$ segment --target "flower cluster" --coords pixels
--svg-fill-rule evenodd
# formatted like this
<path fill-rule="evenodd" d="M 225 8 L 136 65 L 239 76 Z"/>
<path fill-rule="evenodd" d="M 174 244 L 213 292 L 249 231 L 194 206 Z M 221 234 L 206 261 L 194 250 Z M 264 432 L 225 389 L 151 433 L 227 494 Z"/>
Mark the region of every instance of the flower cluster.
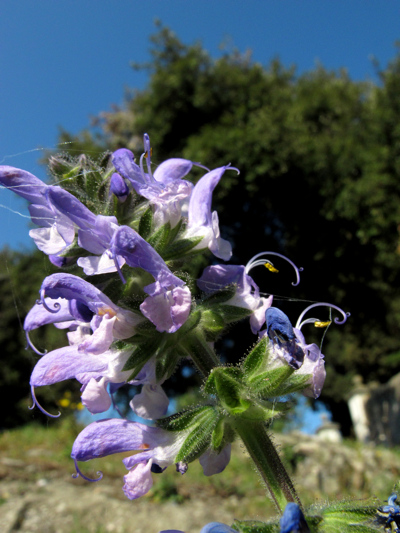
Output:
<path fill-rule="evenodd" d="M 126 468 L 123 490 L 128 498 L 135 499 L 147 493 L 153 484 L 152 473 L 161 473 L 171 464 L 183 475 L 191 462 L 198 458 L 206 476 L 222 472 L 229 462 L 232 441 L 239 435 L 262 470 L 262 476 L 278 509 L 283 510 L 285 500 L 295 500 L 294 489 L 271 443 L 261 450 L 251 444 L 257 438 L 269 442 L 264 423 L 285 412 L 289 404 L 281 399 L 297 390 L 316 399 L 320 395 L 325 377 L 324 358 L 318 345 L 307 343 L 301 330 L 305 324 L 329 325 L 316 318 L 304 319 L 305 313 L 319 304 L 338 310 L 343 318 L 335 323 L 343 324 L 348 316 L 334 305 L 324 303 L 311 305 L 302 313 L 294 328 L 286 315 L 273 305 L 273 295 L 263 295 L 250 275 L 252 269 L 263 265 L 273 272 L 278 272 L 270 258 L 290 262 L 295 272 L 295 286 L 299 283 L 301 270 L 287 258 L 275 252 L 259 252 L 245 265 L 211 264 L 194 280 L 195 257 L 206 252 L 228 262 L 232 254 L 231 244 L 220 236 L 218 213 L 211 208 L 213 191 L 226 172 L 239 172 L 229 165 L 210 170 L 198 163 L 178 158 L 168 159 L 154 169 L 149 136 L 144 136 L 144 151 L 137 164 L 132 151 L 120 149 L 113 153 L 104 169 L 82 157 L 75 164 L 59 156 L 49 162 L 56 181 L 49 186 L 25 170 L 0 165 L 0 184 L 29 201 L 31 221 L 39 227 L 30 231 L 30 236 L 58 271 L 46 277 L 39 289 L 39 297 L 26 317 L 24 326 L 29 346 L 40 356 L 30 378 L 33 404 L 48 416 L 56 417 L 39 404 L 35 392 L 36 388 L 75 378 L 81 385 L 81 402 L 91 414 L 106 412 L 112 404 L 114 394 L 123 386 L 136 386 L 139 390 L 130 403 L 130 408 L 141 418 L 153 421 L 151 425 L 119 418 L 96 421 L 82 430 L 71 449 L 77 475 L 96 482 L 81 471 L 77 463 L 121 452 L 138 452 L 122 460 Z M 203 377 L 204 404 L 166 417 L 169 401 L 162 385 L 176 370 L 182 360 L 191 361 Z M 228 325 L 247 318 L 256 343 L 238 367 L 223 366 L 214 349 L 214 344 Z M 49 352 L 40 352 L 32 343 L 30 332 L 47 324 L 66 330 L 68 345 Z M 203 532 L 234 531 L 227 526 L 213 522 L 204 528 Z M 186 179 L 194 167 L 204 174 L 195 184 Z"/>

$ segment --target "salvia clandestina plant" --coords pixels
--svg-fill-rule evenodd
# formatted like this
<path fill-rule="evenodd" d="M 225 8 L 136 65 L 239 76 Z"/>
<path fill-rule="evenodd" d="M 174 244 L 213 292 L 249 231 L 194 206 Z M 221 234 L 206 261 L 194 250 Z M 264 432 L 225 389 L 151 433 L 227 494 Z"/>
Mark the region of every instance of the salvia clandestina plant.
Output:
<path fill-rule="evenodd" d="M 78 475 L 90 482 L 101 481 L 101 472 L 94 480 L 85 475 L 80 463 L 120 452 L 133 452 L 123 460 L 127 472 L 121 484 L 126 497 L 133 500 L 145 495 L 153 485 L 153 477 L 171 466 L 183 475 L 194 461 L 199 461 L 206 476 L 218 475 L 229 465 L 232 441 L 241 438 L 279 515 L 268 522 L 236 521 L 230 526 L 215 522 L 207 524 L 200 533 L 300 532 L 399 531 L 399 508 L 395 504 L 396 494 L 389 497 L 388 506 L 375 502 L 341 502 L 305 510 L 272 440 L 269 429 L 271 421 L 291 409 L 286 396 L 297 392 L 318 399 L 325 381 L 324 355 L 316 344 L 306 342 L 306 324 L 324 328 L 331 323 L 324 315 L 334 315 L 333 322 L 341 327 L 350 315 L 330 302 L 315 303 L 304 309 L 295 324 L 275 305 L 273 295 L 265 296 L 251 277 L 252 269 L 263 266 L 274 272 L 283 260 L 292 265 L 295 285 L 299 284 L 301 270 L 289 259 L 273 251 L 253 250 L 246 265 L 231 265 L 232 246 L 220 236 L 218 213 L 212 210 L 212 195 L 220 180 L 240 171 L 229 164 L 210 170 L 201 164 L 176 157 L 154 166 L 149 136 L 144 134 L 144 151 L 137 160 L 128 149 L 120 149 L 108 156 L 108 163 L 101 168 L 83 155 L 75 161 L 59 156 L 49 159 L 54 184 L 47 185 L 29 172 L 8 166 L 0 166 L 0 183 L 28 201 L 31 220 L 37 227 L 29 232 L 33 241 L 59 271 L 45 278 L 38 290 L 38 298 L 25 318 L 24 327 L 29 346 L 39 357 L 30 379 L 33 406 L 52 418 L 61 414 L 49 412 L 36 398 L 36 388 L 75 378 L 81 385 L 81 403 L 93 414 L 107 411 L 120 387 L 138 387 L 129 407 L 149 424 L 132 421 L 121 417 L 93 422 L 82 430 L 74 442 L 71 455 Z M 166 417 L 169 400 L 162 386 L 183 361 L 190 362 L 202 377 L 203 403 Z M 242 320 L 249 322 L 249 350 L 237 366 L 224 365 L 213 347 L 228 326 Z M 66 346 L 43 353 L 32 343 L 30 332 L 47 324 L 66 330 Z M 212 261 L 195 280 L 191 263 L 211 251 Z M 203 174 L 195 185 L 188 177 L 194 168 Z"/>

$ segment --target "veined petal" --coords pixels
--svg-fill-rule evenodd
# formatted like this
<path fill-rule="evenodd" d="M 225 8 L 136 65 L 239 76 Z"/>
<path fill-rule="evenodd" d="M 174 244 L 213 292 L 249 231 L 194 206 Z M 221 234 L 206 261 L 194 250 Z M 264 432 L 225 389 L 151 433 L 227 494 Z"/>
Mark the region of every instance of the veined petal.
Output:
<path fill-rule="evenodd" d="M 180 158 L 171 158 L 161 163 L 156 169 L 153 174 L 154 179 L 160 183 L 166 184 L 172 181 L 179 180 L 188 174 L 193 167 L 193 163 L 189 160 L 184 159 Z"/>
<path fill-rule="evenodd" d="M 30 380 L 30 384 L 35 387 L 53 384 L 65 380 L 75 378 L 79 373 L 92 372 L 106 372 L 108 367 L 108 359 L 104 354 L 100 356 L 80 353 L 77 345 L 74 345 L 61 348 L 48 353 L 41 357 L 34 368 Z"/>
<path fill-rule="evenodd" d="M 60 187 L 56 186 L 50 186 L 48 189 L 48 197 L 51 204 L 59 211 L 75 223 L 80 228 L 87 228 L 95 225 L 96 216 L 73 195 Z"/>
<path fill-rule="evenodd" d="M 142 184 L 142 185 L 147 184 L 144 173 L 143 175 L 140 168 L 134 161 L 134 154 L 130 150 L 123 148 L 115 151 L 112 156 L 112 162 L 117 171 L 125 178 L 129 180 L 133 185 L 136 190 L 135 185 Z"/>
<path fill-rule="evenodd" d="M 231 444 L 227 444 L 222 450 L 219 454 L 218 454 L 211 450 L 207 450 L 199 459 L 200 464 L 203 468 L 204 475 L 209 476 L 220 473 L 225 469 L 228 464 L 230 460 L 231 454 Z"/>
<path fill-rule="evenodd" d="M 62 298 L 55 299 L 45 298 L 46 305 L 52 308 L 57 304 L 61 307 L 57 313 L 52 313 L 48 311 L 45 306 L 37 303 L 34 305 L 27 315 L 24 322 L 24 331 L 31 331 L 47 324 L 72 320 L 75 318 L 71 315 L 68 301 Z"/>
<path fill-rule="evenodd" d="M 111 245 L 111 250 L 114 257 L 122 256 L 130 267 L 139 267 L 147 271 L 156 279 L 160 280 L 160 278 L 166 281 L 169 285 L 173 284 L 179 286 L 185 285 L 180 279 L 173 275 L 160 255 L 155 251 L 153 247 L 142 238 L 138 233 L 128 226 L 120 226 L 114 233 Z"/>
<path fill-rule="evenodd" d="M 67 247 L 71 243 L 67 243 L 59 233 L 56 224 L 53 224 L 51 227 L 47 227 L 31 229 L 29 232 L 30 237 L 32 238 L 39 250 L 40 250 L 47 255 L 55 255 L 59 253 Z"/>
<path fill-rule="evenodd" d="M 213 170 L 204 175 L 195 186 L 192 193 L 189 204 L 187 233 L 187 237 L 202 236 L 202 240 L 194 249 L 200 249 L 208 247 L 213 254 L 224 260 L 229 260 L 232 254 L 231 246 L 229 242 L 220 237 L 219 225 L 217 211 L 211 212 L 212 193 L 227 168 L 231 168 L 227 165 Z"/>
<path fill-rule="evenodd" d="M 92 377 L 82 392 L 81 399 L 84 406 L 93 414 L 99 413 L 107 411 L 110 407 L 112 403 L 111 398 L 107 391 L 107 383 L 106 378 L 103 377 L 98 381 Z"/>
<path fill-rule="evenodd" d="M 188 228 L 204 226 L 209 226 L 211 223 L 211 213 L 212 193 L 228 166 L 224 166 L 213 170 L 204 175 L 195 186 L 190 199 L 188 217 L 189 217 Z"/>
<path fill-rule="evenodd" d="M 150 450 L 154 448 L 159 444 L 163 445 L 163 437 L 166 432 L 158 428 L 150 427 L 143 424 L 122 419 L 107 419 L 94 422 L 82 430 L 75 441 L 72 450 L 71 457 L 79 461 L 86 461 L 95 458 L 104 457 L 116 453 L 125 452 L 135 450 Z M 128 464 L 127 468 L 132 467 Z"/>
<path fill-rule="evenodd" d="M 152 488 L 153 482 L 151 471 L 152 462 L 151 460 L 146 463 L 140 463 L 126 475 L 124 477 L 124 482 L 123 490 L 126 496 L 131 500 L 136 499 L 142 496 L 148 492 Z"/>
<path fill-rule="evenodd" d="M 260 304 L 258 308 L 254 310 L 250 318 L 250 326 L 253 334 L 257 334 L 261 329 L 261 328 L 265 322 L 265 313 L 268 308 L 272 305 L 273 301 L 273 297 L 271 294 L 268 298 L 260 297 Z"/>
<path fill-rule="evenodd" d="M 100 274 L 111 273 L 117 271 L 116 265 L 114 259 L 109 257 L 108 250 L 100 256 L 94 256 L 82 257 L 77 260 L 77 264 L 81 267 L 86 275 L 90 276 Z M 125 259 L 120 256 L 116 260 L 117 260 L 120 268 L 125 264 Z"/>
<path fill-rule="evenodd" d="M 53 298 L 64 298 L 68 300 L 76 300 L 84 304 L 95 313 L 105 309 L 116 312 L 118 308 L 105 294 L 88 282 L 74 275 L 65 273 L 56 273 L 45 278 L 41 287 L 41 293 Z"/>
<path fill-rule="evenodd" d="M 117 319 L 117 316 L 109 317 L 106 313 L 102 318 L 100 326 L 95 330 L 93 334 L 87 337 L 79 346 L 79 351 L 88 354 L 100 354 L 108 350 L 113 341 L 113 331 L 114 325 Z"/>
<path fill-rule="evenodd" d="M 162 387 L 158 385 L 145 384 L 139 394 L 136 394 L 129 404 L 133 411 L 142 418 L 147 419 L 158 419 L 165 415 L 168 409 L 169 400 Z"/>
<path fill-rule="evenodd" d="M 2 165 L 0 168 L 0 183 L 5 187 L 34 204 L 46 205 L 46 198 L 45 198 L 48 187 L 45 183 L 35 176 L 28 172 L 11 166 Z"/>
<path fill-rule="evenodd" d="M 191 294 L 189 288 L 185 287 L 176 287 L 172 290 L 166 290 L 160 287 L 158 293 L 148 297 L 139 307 L 145 317 L 149 319 L 156 327 L 158 331 L 172 333 L 178 330 L 187 319 L 189 315 L 191 306 Z"/>

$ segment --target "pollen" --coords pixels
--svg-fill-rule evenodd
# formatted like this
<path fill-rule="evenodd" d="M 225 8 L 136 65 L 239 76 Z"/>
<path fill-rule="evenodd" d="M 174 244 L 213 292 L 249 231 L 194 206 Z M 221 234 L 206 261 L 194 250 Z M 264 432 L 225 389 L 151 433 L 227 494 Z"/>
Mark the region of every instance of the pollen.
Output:
<path fill-rule="evenodd" d="M 265 265 L 264 266 L 270 271 L 274 273 L 278 273 L 280 271 L 274 267 L 272 263 L 268 262 L 267 262 L 263 264 Z"/>
<path fill-rule="evenodd" d="M 323 328 L 329 326 L 331 323 L 331 321 L 324 321 L 326 322 L 320 321 L 315 321 L 314 323 L 314 327 L 321 328 Z"/>
<path fill-rule="evenodd" d="M 145 450 L 149 449 L 150 447 L 150 445 L 146 443 L 141 444 L 138 448 L 138 449 Z"/>
<path fill-rule="evenodd" d="M 99 309 L 98 314 L 99 316 L 103 316 L 107 314 L 111 317 L 112 317 L 116 316 L 116 312 L 112 309 L 108 307 L 104 307 Z"/>
<path fill-rule="evenodd" d="M 147 150 L 144 155 L 145 158 L 147 159 L 149 157 L 149 153 Z M 152 146 L 150 149 L 150 157 L 152 157 L 153 151 Z"/>

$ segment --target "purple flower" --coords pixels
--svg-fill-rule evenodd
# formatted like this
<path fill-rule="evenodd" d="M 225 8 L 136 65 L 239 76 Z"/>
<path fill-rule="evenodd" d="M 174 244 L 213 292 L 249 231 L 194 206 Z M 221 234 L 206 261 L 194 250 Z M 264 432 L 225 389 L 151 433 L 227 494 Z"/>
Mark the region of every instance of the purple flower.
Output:
<path fill-rule="evenodd" d="M 78 474 L 90 481 L 97 481 L 88 478 L 82 474 L 77 465 L 77 461 L 87 461 L 94 458 L 104 457 L 116 453 L 131 451 L 135 450 L 141 452 L 122 460 L 129 472 L 124 478 L 125 483 L 123 489 L 128 499 L 135 499 L 147 493 L 153 485 L 152 473 L 160 473 L 166 468 L 174 463 L 176 457 L 188 435 L 188 431 L 169 431 L 159 428 L 151 427 L 135 422 L 119 419 L 107 419 L 90 424 L 79 434 L 73 445 L 71 456 L 74 460 Z M 213 459 L 213 465 L 208 467 L 208 459 L 203 460 L 203 468 L 209 468 L 209 475 L 222 471 L 220 462 L 226 464 L 227 460 L 226 453 L 222 453 L 220 461 Z M 179 468 L 183 473 L 187 468 Z"/>
<path fill-rule="evenodd" d="M 310 530 L 302 512 L 301 508 L 297 504 L 293 502 L 289 502 L 286 506 L 283 515 L 280 520 L 280 533 L 310 533 Z"/>
<path fill-rule="evenodd" d="M 79 258 L 77 262 L 83 269 L 86 275 L 90 275 L 101 274 L 119 271 L 125 262 L 123 258 L 119 256 L 114 256 L 110 251 L 110 243 L 115 232 L 119 227 L 117 219 L 112 216 L 95 215 L 81 203 L 78 199 L 68 192 L 62 189 L 56 188 L 50 188 L 48 195 L 50 201 L 55 208 L 62 213 L 78 227 L 78 245 L 95 255 L 86 257 Z"/>
<path fill-rule="evenodd" d="M 189 316 L 191 305 L 191 295 L 190 291 L 183 281 L 176 277 L 169 269 L 161 257 L 138 233 L 126 226 L 122 226 L 114 233 L 110 248 L 112 254 L 122 256 L 128 265 L 132 267 L 139 267 L 147 271 L 155 278 L 155 282 L 144 287 L 144 291 L 149 295 L 140 307 L 142 312 L 156 327 L 158 331 L 172 333 L 178 330 Z"/>
<path fill-rule="evenodd" d="M 66 317 L 66 306 L 56 302 L 53 308 L 46 303 L 46 296 L 54 300 L 60 298 L 67 300 L 69 312 L 73 319 L 80 323 L 89 322 L 94 334 L 78 346 L 81 351 L 87 353 L 101 353 L 108 349 L 114 339 L 125 339 L 134 335 L 136 325 L 142 321 L 141 317 L 131 311 L 122 308 L 116 305 L 101 291 L 93 285 L 78 277 L 71 274 L 57 273 L 45 278 L 40 289 L 41 303 L 36 305 L 27 316 L 26 323 L 31 330 L 34 322 L 37 326 L 42 325 L 39 321 L 41 316 L 44 323 L 64 321 Z M 54 320 L 50 319 L 45 312 L 37 309 L 41 304 L 47 312 L 54 315 Z M 58 313 L 63 309 L 63 314 L 58 321 Z"/>
<path fill-rule="evenodd" d="M 227 525 L 224 524 L 219 522 L 213 522 L 208 524 L 201 529 L 200 533 L 238 533 L 233 529 Z"/>
<path fill-rule="evenodd" d="M 303 321 L 303 317 L 310 309 L 320 306 L 325 306 L 336 309 L 342 314 L 343 318 L 341 321 L 337 318 L 333 319 L 335 323 L 340 325 L 345 323 L 349 314 L 345 312 L 337 306 L 327 303 L 318 303 L 307 307 L 301 314 L 294 328 L 285 314 L 277 308 L 271 307 L 266 312 L 267 330 L 260 332 L 261 336 L 266 335 L 270 338 L 270 345 L 273 355 L 287 363 L 295 369 L 297 375 L 304 375 L 309 376 L 309 384 L 307 388 L 303 390 L 303 394 L 310 397 L 317 398 L 320 396 L 326 375 L 325 369 L 324 356 L 321 352 L 320 348 L 315 344 L 306 344 L 301 328 L 306 324 L 312 323 L 317 327 L 325 327 L 329 325 L 331 321 L 323 322 L 316 318 L 311 318 Z"/>
<path fill-rule="evenodd" d="M 181 179 L 188 174 L 194 165 L 204 168 L 198 163 L 194 163 L 188 160 L 177 158 L 169 159 L 160 164 L 153 173 L 151 166 L 151 150 L 149 137 L 145 133 L 144 138 L 145 151 L 140 158 L 140 167 L 135 163 L 133 153 L 126 149 L 120 149 L 113 153 L 112 161 L 116 169 L 124 178 L 128 179 L 138 194 L 146 198 L 155 209 L 154 214 L 155 221 L 157 226 L 170 222 L 172 228 L 180 221 L 182 209 L 192 192 L 193 184 Z M 146 159 L 147 173 L 145 172 L 143 163 Z"/>
<path fill-rule="evenodd" d="M 108 409 L 111 401 L 107 391 L 107 383 L 124 383 L 131 373 L 121 371 L 132 350 L 115 350 L 110 348 L 114 340 L 125 339 L 134 335 L 136 325 L 143 320 L 140 316 L 116 305 L 98 289 L 80 278 L 69 274 L 54 274 L 44 279 L 40 293 L 42 298 L 31 310 L 25 319 L 24 328 L 27 334 L 28 341 L 36 352 L 40 354 L 29 341 L 29 331 L 46 324 L 53 323 L 58 327 L 71 329 L 68 337 L 71 345 L 43 355 L 33 370 L 30 381 L 34 403 L 45 413 L 35 398 L 34 387 L 48 385 L 67 379 L 76 378 L 83 384 L 82 401 L 92 413 L 101 412 Z"/>
<path fill-rule="evenodd" d="M 188 238 L 202 237 L 201 242 L 193 249 L 203 249 L 208 247 L 215 256 L 226 261 L 229 260 L 232 254 L 232 249 L 230 243 L 220 237 L 219 223 L 217 211 L 211 212 L 212 193 L 224 173 L 227 169 L 239 171 L 233 167 L 228 165 L 213 170 L 204 175 L 195 186 L 190 198 L 188 214 L 188 223 L 185 236 Z"/>
<path fill-rule="evenodd" d="M 244 266 L 234 265 L 214 265 L 206 268 L 197 282 L 198 287 L 204 292 L 208 294 L 214 293 L 231 284 L 237 284 L 236 294 L 224 304 L 228 305 L 240 307 L 251 310 L 250 325 L 253 333 L 257 333 L 261 328 L 265 320 L 265 311 L 271 306 L 273 297 L 271 296 L 267 298 L 260 297 L 259 289 L 253 279 L 248 275 Z"/>
<path fill-rule="evenodd" d="M 75 230 L 74 225 L 71 220 L 56 209 L 49 199 L 49 191 L 52 189 L 56 191 L 61 190 L 59 187 L 52 187 L 48 186 L 35 176 L 26 171 L 16 168 L 8 166 L 0 166 L 0 183 L 5 187 L 31 202 L 29 209 L 32 221 L 41 228 L 30 230 L 29 234 L 39 249 L 48 255 L 57 255 L 63 251 L 72 244 L 75 236 Z"/>
<path fill-rule="evenodd" d="M 270 307 L 266 312 L 266 325 L 267 323 L 266 333 L 270 340 L 271 349 L 274 354 L 286 362 L 295 369 L 299 369 L 303 363 L 305 353 L 303 349 L 299 344 L 291 323 L 288 317 L 280 310 L 274 307 Z"/>
<path fill-rule="evenodd" d="M 124 202 L 129 194 L 129 189 L 124 179 L 117 173 L 113 173 L 110 180 L 110 192 L 116 196 L 120 202 Z"/>

